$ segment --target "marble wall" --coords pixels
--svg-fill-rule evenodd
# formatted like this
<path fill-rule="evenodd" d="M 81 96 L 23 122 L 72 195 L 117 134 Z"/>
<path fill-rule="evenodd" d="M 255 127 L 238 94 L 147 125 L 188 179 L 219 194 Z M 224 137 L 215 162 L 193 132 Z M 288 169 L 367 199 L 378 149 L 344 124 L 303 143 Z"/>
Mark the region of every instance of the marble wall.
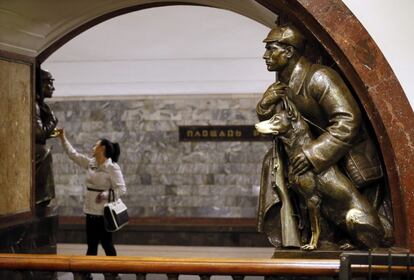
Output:
<path fill-rule="evenodd" d="M 257 122 L 255 107 L 260 95 L 206 95 L 202 96 L 186 95 L 167 96 L 145 96 L 98 99 L 56 99 L 49 102 L 59 120 L 59 126 L 65 127 L 68 138 L 80 152 L 90 153 L 91 148 L 98 138 L 106 137 L 121 144 L 121 156 L 119 162 L 126 180 L 128 191 L 124 199 L 130 210 L 132 216 L 147 217 L 156 216 L 197 217 L 254 217 L 256 213 L 261 162 L 266 151 L 271 144 L 267 142 L 178 142 L 178 125 L 251 125 Z M 82 214 L 84 171 L 68 160 L 61 148 L 58 140 L 52 140 L 48 142 L 53 145 L 54 167 L 57 195 L 56 203 L 60 215 L 75 216 Z"/>
<path fill-rule="evenodd" d="M 31 154 L 31 114 L 32 110 L 31 87 L 31 73 L 29 64 L 17 63 L 4 60 L 0 60 L 0 110 L 1 114 L 0 121 L 0 148 L 1 154 L 0 159 L 0 216 L 21 213 L 30 211 L 32 175 Z"/>

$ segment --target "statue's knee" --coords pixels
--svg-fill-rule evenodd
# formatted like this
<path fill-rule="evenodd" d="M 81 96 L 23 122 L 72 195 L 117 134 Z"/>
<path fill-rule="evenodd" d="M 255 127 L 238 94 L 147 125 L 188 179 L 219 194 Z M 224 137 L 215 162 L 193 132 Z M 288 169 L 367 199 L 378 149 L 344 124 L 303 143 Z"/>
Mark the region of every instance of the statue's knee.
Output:
<path fill-rule="evenodd" d="M 346 223 L 348 228 L 353 228 L 355 224 L 362 224 L 365 217 L 365 213 L 358 209 L 353 208 L 349 210 L 346 215 Z"/>
<path fill-rule="evenodd" d="M 346 215 L 346 223 L 349 233 L 356 238 L 357 242 L 363 245 L 368 248 L 374 248 L 379 246 L 383 237 L 383 230 L 381 226 L 377 223 L 376 219 L 363 211 L 362 210 L 353 208 L 348 211 Z"/>

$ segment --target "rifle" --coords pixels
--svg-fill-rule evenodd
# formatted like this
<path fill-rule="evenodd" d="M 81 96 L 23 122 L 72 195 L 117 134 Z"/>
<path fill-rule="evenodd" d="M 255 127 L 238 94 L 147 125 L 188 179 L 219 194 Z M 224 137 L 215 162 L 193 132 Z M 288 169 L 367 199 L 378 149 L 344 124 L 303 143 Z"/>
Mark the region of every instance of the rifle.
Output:
<path fill-rule="evenodd" d="M 293 209 L 291 201 L 289 196 L 285 178 L 285 167 L 283 162 L 280 156 L 280 147 L 278 139 L 274 136 L 273 141 L 272 167 L 272 186 L 276 191 L 279 197 L 282 204 L 280 211 L 281 227 L 281 233 L 282 243 L 283 247 L 300 247 L 300 237 L 297 222 L 293 215 Z"/>

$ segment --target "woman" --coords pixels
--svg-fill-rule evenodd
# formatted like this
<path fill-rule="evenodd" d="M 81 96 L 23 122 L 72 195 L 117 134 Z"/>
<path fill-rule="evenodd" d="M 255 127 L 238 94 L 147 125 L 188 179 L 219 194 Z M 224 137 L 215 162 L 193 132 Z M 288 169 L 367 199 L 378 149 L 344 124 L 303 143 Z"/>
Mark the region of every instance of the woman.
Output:
<path fill-rule="evenodd" d="M 118 143 L 113 143 L 106 139 L 101 139 L 97 141 L 92 150 L 93 158 L 89 157 L 76 151 L 66 138 L 64 129 L 57 129 L 58 136 L 66 153 L 72 161 L 87 170 L 86 183 L 86 191 L 83 210 L 86 216 L 87 251 L 86 255 L 97 255 L 99 242 L 100 242 L 107 256 L 116 256 L 116 252 L 112 238 L 112 233 L 105 230 L 103 214 L 104 214 L 104 204 L 108 201 L 109 189 L 113 188 L 116 198 L 125 193 L 126 188 L 123 176 L 120 168 L 117 163 L 120 153 L 120 148 Z"/>

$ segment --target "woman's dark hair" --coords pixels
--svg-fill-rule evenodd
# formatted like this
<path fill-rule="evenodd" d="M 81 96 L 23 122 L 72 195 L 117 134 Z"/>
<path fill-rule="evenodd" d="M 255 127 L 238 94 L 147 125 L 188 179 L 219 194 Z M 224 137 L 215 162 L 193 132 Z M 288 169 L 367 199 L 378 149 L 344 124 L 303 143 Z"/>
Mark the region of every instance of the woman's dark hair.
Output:
<path fill-rule="evenodd" d="M 113 162 L 117 162 L 120 155 L 120 147 L 118 143 L 114 143 L 105 138 L 101 138 L 99 143 L 105 147 L 105 157 L 107 158 L 111 158 Z"/>

